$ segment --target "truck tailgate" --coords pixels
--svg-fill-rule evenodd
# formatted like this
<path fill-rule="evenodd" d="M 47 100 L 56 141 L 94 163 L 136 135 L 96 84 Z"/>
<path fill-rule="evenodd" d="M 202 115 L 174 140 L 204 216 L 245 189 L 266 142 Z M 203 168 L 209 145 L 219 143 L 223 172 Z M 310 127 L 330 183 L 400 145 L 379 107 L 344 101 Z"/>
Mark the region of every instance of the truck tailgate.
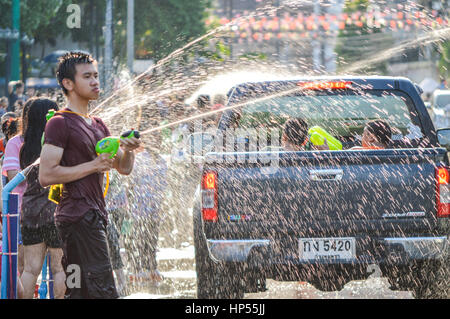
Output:
<path fill-rule="evenodd" d="M 210 167 L 218 172 L 218 208 L 219 222 L 271 222 L 282 221 L 289 224 L 306 219 L 310 221 L 340 221 L 389 219 L 402 218 L 433 218 L 436 213 L 436 191 L 435 170 L 436 164 L 443 160 L 446 153 L 444 149 L 402 149 L 398 150 L 375 150 L 308 152 L 278 152 L 278 160 L 275 168 L 273 162 L 265 165 L 248 163 L 219 165 Z M 263 170 L 272 164 L 271 174 Z"/>

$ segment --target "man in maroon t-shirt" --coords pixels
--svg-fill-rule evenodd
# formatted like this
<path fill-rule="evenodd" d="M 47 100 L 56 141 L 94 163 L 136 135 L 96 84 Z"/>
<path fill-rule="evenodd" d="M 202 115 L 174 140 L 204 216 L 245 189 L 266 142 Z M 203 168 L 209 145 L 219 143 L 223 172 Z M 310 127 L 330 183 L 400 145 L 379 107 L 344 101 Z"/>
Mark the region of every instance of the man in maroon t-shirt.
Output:
<path fill-rule="evenodd" d="M 103 174 L 113 168 L 121 174 L 127 175 L 131 173 L 134 163 L 134 150 L 140 146 L 140 140 L 133 138 L 121 141 L 119 150 L 114 159 L 109 159 L 110 154 L 96 155 L 95 148 L 97 142 L 111 133 L 100 118 L 88 116 L 88 101 L 98 99 L 100 90 L 98 77 L 97 62 L 89 55 L 79 52 L 71 52 L 61 57 L 57 72 L 58 81 L 67 99 L 67 107 L 55 115 L 46 125 L 44 143 L 41 154 L 39 177 L 40 182 L 43 187 L 56 184 L 63 184 L 63 194 L 55 214 L 55 222 L 63 243 L 64 258 L 63 263 L 67 274 L 77 269 L 81 270 L 80 287 L 76 284 L 78 280 L 67 280 L 66 297 L 71 298 L 118 298 L 114 281 L 108 249 L 106 233 L 107 215 L 103 193 Z"/>

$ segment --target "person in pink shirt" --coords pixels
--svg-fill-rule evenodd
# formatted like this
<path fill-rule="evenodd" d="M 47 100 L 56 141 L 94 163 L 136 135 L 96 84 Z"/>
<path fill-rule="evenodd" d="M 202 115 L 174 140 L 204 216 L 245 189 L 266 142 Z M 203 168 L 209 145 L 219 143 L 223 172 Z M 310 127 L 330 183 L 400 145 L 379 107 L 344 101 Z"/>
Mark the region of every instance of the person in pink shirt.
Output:
<path fill-rule="evenodd" d="M 2 168 L 2 174 L 7 177 L 7 182 L 13 179 L 20 170 L 21 170 L 19 157 L 20 149 L 23 143 L 23 139 L 21 131 L 17 135 L 12 138 L 7 142 L 5 150 L 3 163 Z M 24 253 L 21 235 L 20 226 L 19 228 L 19 234 L 18 257 L 18 270 L 21 276 L 24 268 Z M 21 210 L 21 206 L 23 195 L 26 189 L 26 182 L 21 182 L 13 191 L 13 193 L 17 193 L 19 196 L 19 213 Z M 29 105 L 27 103 L 24 107 L 22 114 L 26 114 Z"/>

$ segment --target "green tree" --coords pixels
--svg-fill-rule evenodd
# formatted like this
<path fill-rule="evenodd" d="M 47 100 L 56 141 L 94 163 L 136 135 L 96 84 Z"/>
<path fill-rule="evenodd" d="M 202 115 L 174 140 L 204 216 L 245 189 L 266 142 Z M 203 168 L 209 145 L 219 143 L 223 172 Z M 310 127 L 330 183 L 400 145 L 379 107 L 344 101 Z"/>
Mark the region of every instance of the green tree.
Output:
<path fill-rule="evenodd" d="M 204 20 L 207 15 L 207 10 L 211 5 L 211 0 L 135 0 L 135 49 L 138 57 L 159 60 L 194 39 L 206 32 Z M 58 37 L 70 36 L 73 41 L 86 44 L 92 53 L 100 53 L 98 48 L 103 47 L 104 43 L 102 28 L 105 23 L 105 16 L 106 0 L 101 0 L 21 0 L 21 31 L 29 36 L 34 38 L 36 43 L 44 45 L 49 44 L 55 45 Z M 126 53 L 127 1 L 114 0 L 114 55 L 120 64 L 126 62 Z M 67 6 L 72 3 L 80 5 L 82 13 L 81 29 L 72 29 L 66 28 Z M 11 21 L 11 0 L 0 0 L 0 28 L 10 27 Z"/>
<path fill-rule="evenodd" d="M 211 0 L 136 0 L 135 24 L 136 30 L 136 41 L 137 51 L 143 54 L 144 56 L 158 60 L 166 56 L 199 36 L 203 35 L 206 31 L 204 20 L 207 14 L 206 9 L 211 6 Z"/>
<path fill-rule="evenodd" d="M 21 32 L 29 36 L 34 36 L 41 32 L 40 28 L 51 24 L 55 17 L 61 16 L 61 11 L 66 9 L 66 6 L 73 1 L 67 0 L 46 0 L 32 1 L 30 0 L 26 1 L 22 0 L 20 3 L 21 18 Z M 12 21 L 11 14 L 11 10 L 12 0 L 0 0 L 0 28 L 11 28 Z M 56 28 L 60 32 L 65 28 Z"/>
<path fill-rule="evenodd" d="M 54 45 L 56 44 L 56 38 L 59 36 L 64 36 L 69 34 L 69 29 L 61 26 L 65 26 L 65 20 L 67 16 L 66 9 L 68 5 L 73 2 L 70 0 L 52 0 L 26 1 L 22 0 L 20 3 L 21 16 L 20 20 L 21 24 L 21 34 L 35 39 L 35 43 L 44 45 L 48 43 Z M 11 0 L 0 0 L 0 28 L 11 28 Z"/>
<path fill-rule="evenodd" d="M 22 0 L 20 3 L 20 11 L 21 15 L 20 20 L 20 26 L 21 36 L 27 35 L 27 36 L 35 39 L 36 43 L 44 41 L 44 42 L 55 36 L 57 31 L 60 35 L 64 28 L 48 28 L 48 26 L 54 24 L 55 19 L 57 19 L 64 4 L 69 2 L 69 0 L 39 0 L 41 1 Z M 0 28 L 12 28 L 12 0 L 0 0 Z M 4 58 L 6 55 L 6 45 L 3 40 L 0 46 L 0 52 Z M 5 72 L 5 61 L 3 58 L 0 62 L 0 71 L 3 75 Z"/>

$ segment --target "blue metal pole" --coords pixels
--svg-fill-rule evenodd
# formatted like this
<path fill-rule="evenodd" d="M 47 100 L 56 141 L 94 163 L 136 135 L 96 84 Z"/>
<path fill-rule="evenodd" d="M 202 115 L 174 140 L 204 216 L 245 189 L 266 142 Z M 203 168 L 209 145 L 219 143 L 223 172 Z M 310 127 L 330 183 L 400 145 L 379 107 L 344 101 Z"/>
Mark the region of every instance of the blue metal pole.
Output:
<path fill-rule="evenodd" d="M 2 249 L 3 253 L 2 258 L 2 299 L 17 299 L 17 264 L 18 238 L 19 216 L 18 208 L 19 198 L 18 194 L 10 194 L 7 207 L 9 212 L 3 216 L 4 229 L 3 238 L 3 245 Z M 8 221 L 8 216 L 9 218 L 9 224 Z"/>
<path fill-rule="evenodd" d="M 10 220 L 10 231 L 11 241 L 9 245 L 11 249 L 11 256 L 10 260 L 13 266 L 7 270 L 12 271 L 12 277 L 10 273 L 8 278 L 12 278 L 12 281 L 9 286 L 8 291 L 10 294 L 10 299 L 17 299 L 17 285 L 18 277 L 17 279 L 18 265 L 18 244 L 19 222 L 19 194 L 10 194 L 9 204 Z M 13 287 L 12 296 L 11 293 L 11 287 Z"/>
<path fill-rule="evenodd" d="M 18 194 L 11 194 L 12 190 L 16 188 L 20 183 L 24 181 L 32 166 L 30 166 L 20 172 L 8 183 L 4 187 L 2 191 L 3 210 L 2 219 L 2 228 L 3 232 L 2 245 L 2 264 L 1 299 L 7 299 L 9 290 L 11 286 L 14 282 L 15 294 L 17 294 L 16 283 L 17 285 L 17 253 L 18 239 L 17 235 L 18 225 Z M 16 253 L 15 258 L 12 258 L 12 275 L 13 279 L 11 284 L 9 275 L 10 264 L 9 261 L 9 254 L 13 252 L 14 248 Z M 11 251 L 9 251 L 8 233 L 11 238 Z M 8 214 L 9 216 L 11 229 L 8 229 Z M 13 199 L 10 207 L 9 203 L 10 194 Z M 16 233 L 13 234 L 14 229 Z"/>
<path fill-rule="evenodd" d="M 5 201 L 3 201 L 2 225 L 2 236 L 3 234 L 2 243 L 2 268 L 1 270 L 2 274 L 1 279 L 2 277 L 1 286 L 1 299 L 7 299 L 7 280 L 9 262 L 8 257 L 9 250 L 8 247 L 8 237 L 7 235 L 9 231 L 7 221 L 7 210 L 8 204 L 5 208 Z M 8 201 L 6 199 L 6 204 Z"/>
<path fill-rule="evenodd" d="M 19 215 L 18 210 L 18 194 L 10 194 L 9 201 L 9 212 L 6 217 L 6 226 L 7 231 L 5 234 L 6 244 L 5 242 L 6 249 L 2 257 L 2 267 L 4 262 L 6 266 L 4 271 L 2 270 L 2 276 L 5 275 L 2 279 L 2 284 L 5 283 L 5 299 L 17 299 L 17 262 L 18 240 Z M 7 221 L 9 216 L 9 222 Z"/>
<path fill-rule="evenodd" d="M 45 256 L 43 265 L 42 270 L 41 278 L 41 282 L 40 286 L 38 290 L 40 300 L 41 299 L 46 299 L 47 295 L 47 290 L 48 292 L 47 285 L 47 256 Z"/>

